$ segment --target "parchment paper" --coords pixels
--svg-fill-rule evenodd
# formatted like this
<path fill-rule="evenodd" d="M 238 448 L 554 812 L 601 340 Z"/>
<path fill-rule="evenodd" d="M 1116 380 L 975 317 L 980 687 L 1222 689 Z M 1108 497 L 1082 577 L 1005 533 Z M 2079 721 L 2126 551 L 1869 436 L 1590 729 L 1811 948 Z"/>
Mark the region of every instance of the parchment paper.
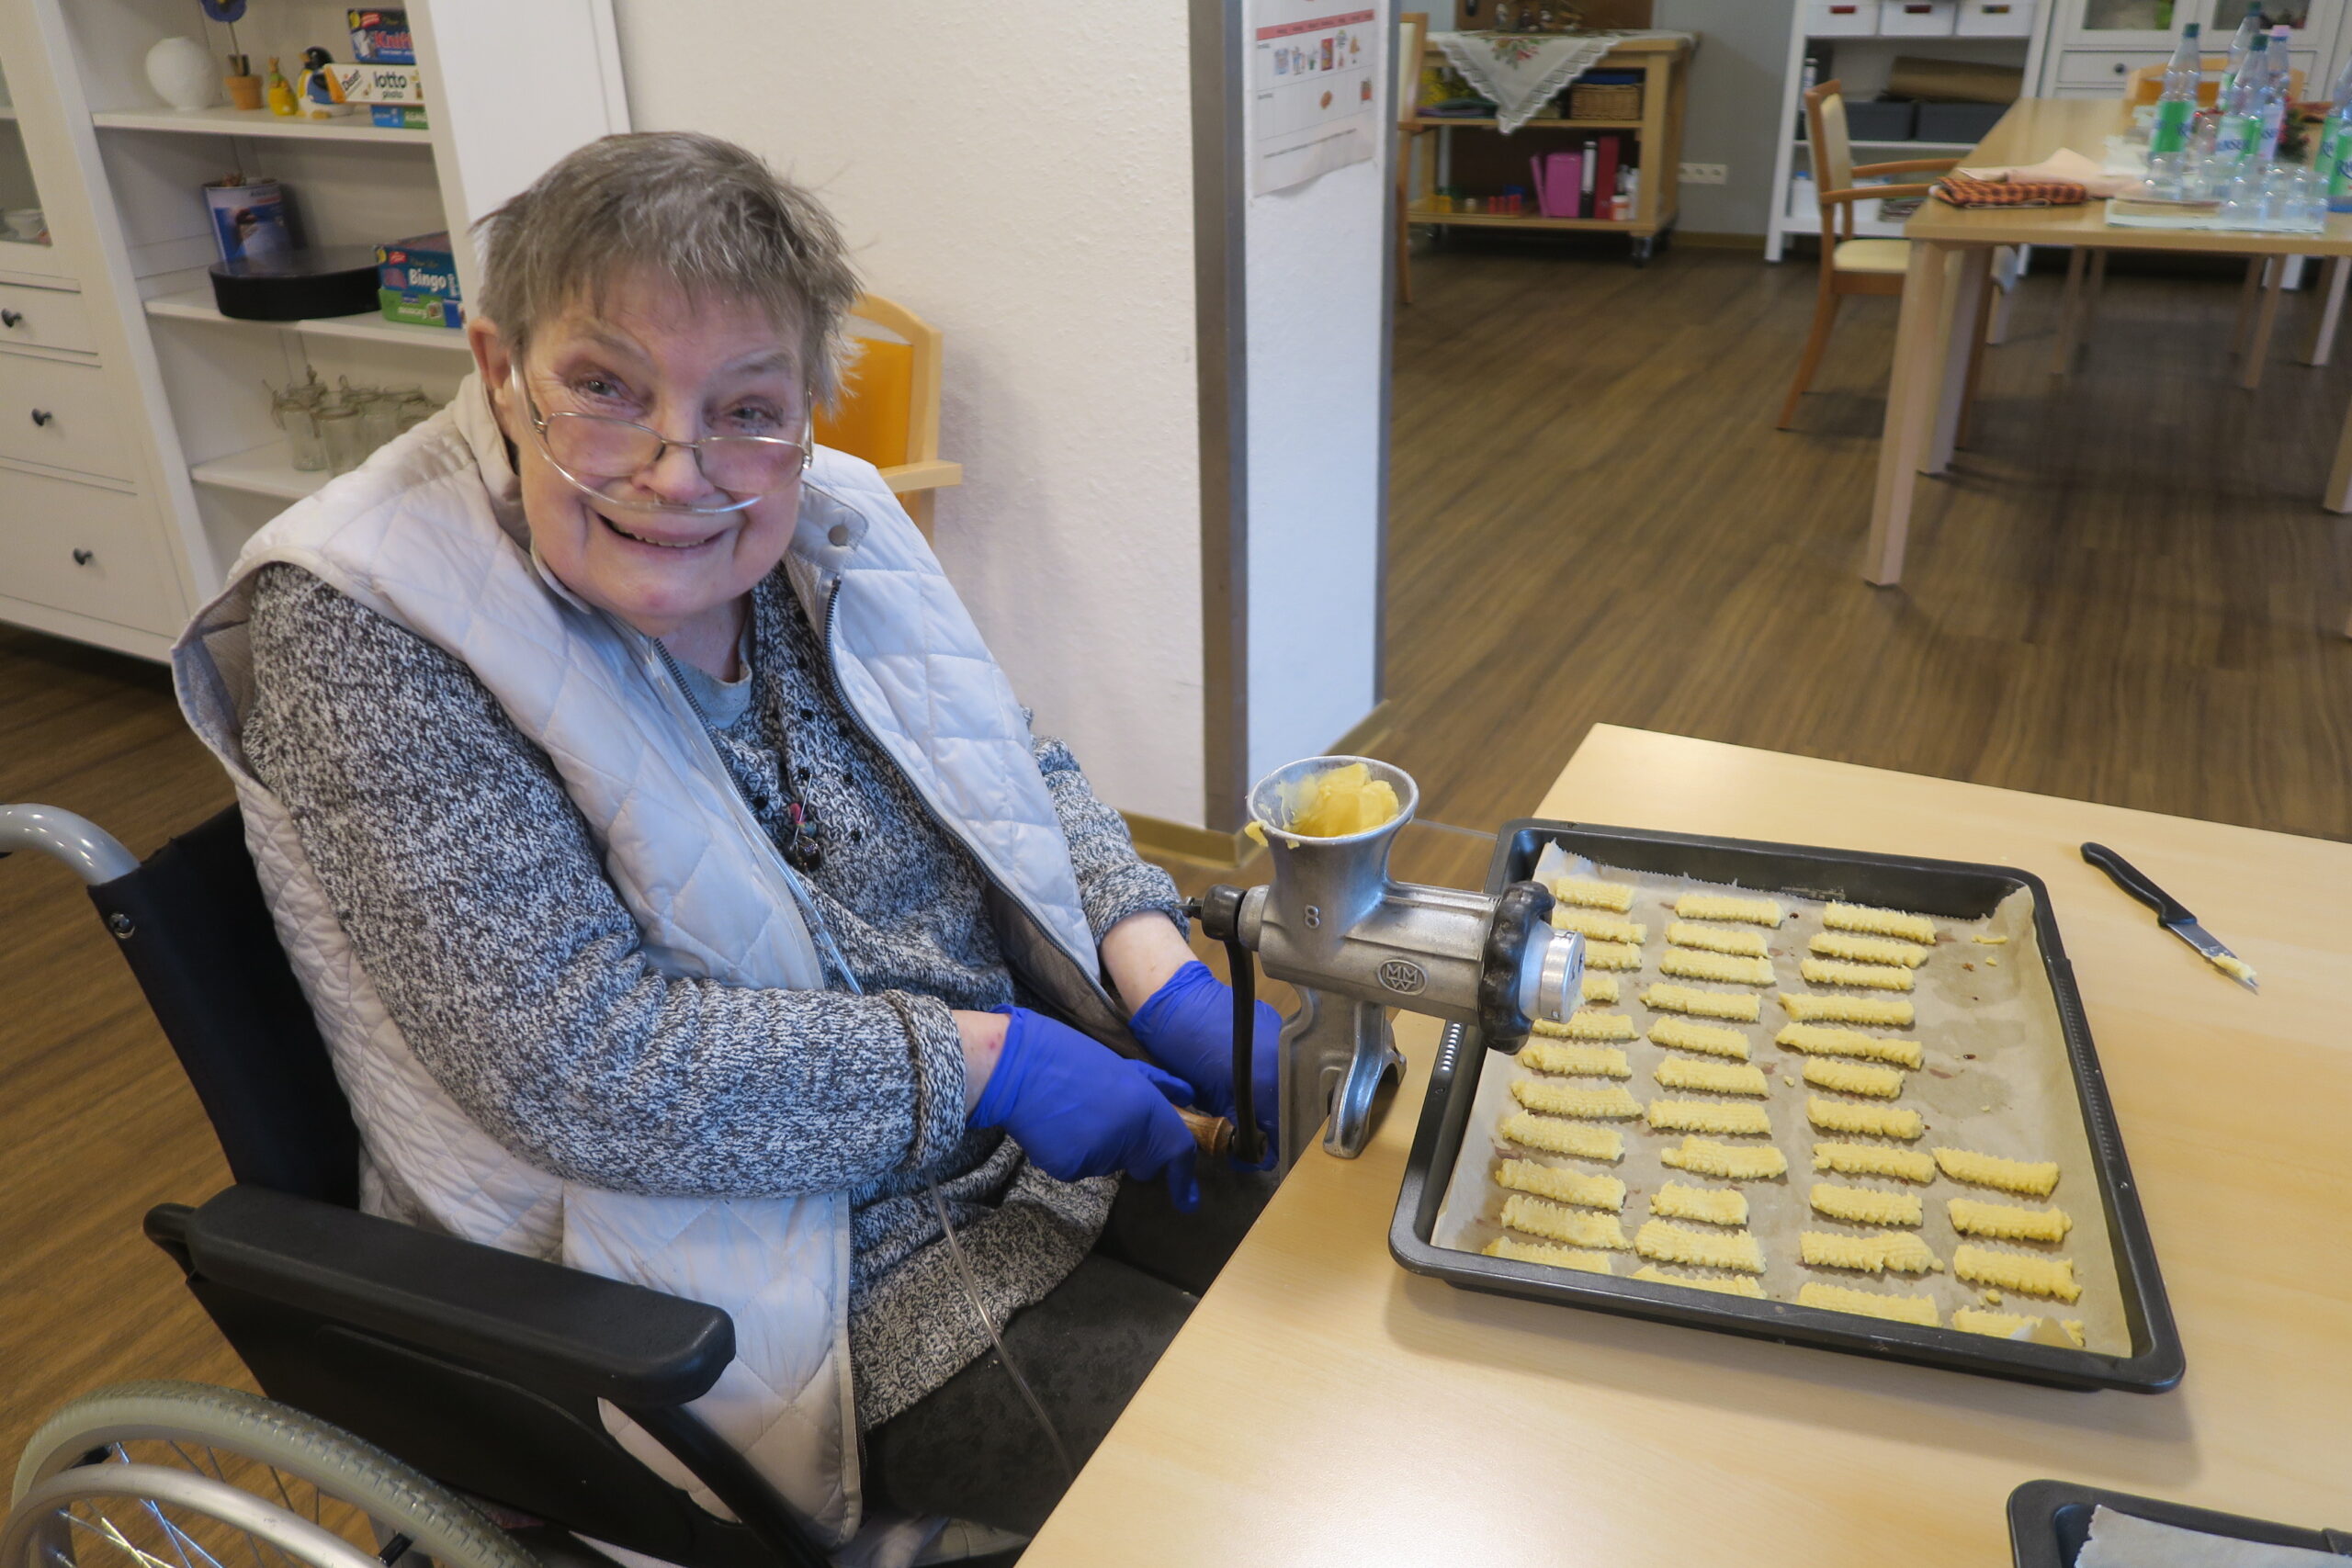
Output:
<path fill-rule="evenodd" d="M 2007 1291 L 1995 1310 L 2047 1318 L 2019 1336 L 2065 1345 L 2057 1319 L 2082 1319 L 2087 1349 L 2119 1357 L 2132 1352 L 2114 1253 L 2056 1005 L 2035 936 L 2031 892 L 2020 888 L 1981 922 L 1934 918 L 1939 936 L 1910 994 L 1917 1017 L 1913 1030 L 1868 1029 L 1918 1040 L 1925 1058 L 1894 1104 L 1920 1111 L 1928 1131 L 1915 1143 L 1815 1133 L 1807 1119 L 1803 1055 L 1772 1043 L 1788 1018 L 1777 993 L 1882 995 L 1805 986 L 1798 968 L 1821 924 L 1822 901 L 1767 889 L 1790 913 L 1779 930 L 1744 926 L 1765 935 L 1775 974 L 1757 1025 L 1739 1025 L 1768 1080 L 1771 1141 L 1788 1158 L 1789 1175 L 1777 1180 L 1726 1183 L 1662 1166 L 1658 1152 L 1679 1147 L 1685 1134 L 1653 1131 L 1641 1119 L 1622 1122 L 1627 1155 L 1614 1167 L 1521 1148 L 1498 1137 L 1498 1123 L 1517 1109 L 1509 1083 L 1532 1072 L 1500 1055 L 1487 1053 L 1462 1150 L 1432 1233 L 1435 1246 L 1476 1253 L 1498 1235 L 1503 1190 L 1491 1179 L 1501 1157 L 1521 1157 L 1588 1173 L 1611 1170 L 1630 1189 L 1622 1221 L 1629 1240 L 1648 1217 L 1648 1199 L 1667 1179 L 1713 1188 L 1734 1184 L 1750 1198 L 1750 1226 L 1767 1259 L 1761 1285 L 1770 1299 L 1792 1303 L 1806 1280 L 1932 1298 L 1948 1325 L 1955 1307 L 1987 1306 L 1982 1288 L 1954 1280 L 1949 1267 L 1957 1244 L 1944 1201 L 1954 1196 L 2066 1211 L 2074 1227 L 2061 1244 L 1980 1240 L 1979 1246 L 2071 1257 L 2083 1297 L 2073 1304 Z M 1927 1217 L 1919 1231 L 1945 1269 L 1924 1276 L 1874 1275 L 1803 1265 L 1799 1259 L 1799 1231 L 1865 1234 L 1880 1228 L 1831 1220 L 1812 1212 L 1806 1198 L 1814 1181 L 1920 1194 Z M 1812 1147 L 1816 1141 L 1857 1142 L 1929 1151 L 1939 1145 L 2060 1165 L 2059 1186 L 2046 1201 L 1938 1179 L 1928 1185 L 1813 1170 Z M 1629 1015 L 1642 1038 L 1623 1043 L 1634 1076 L 1624 1083 L 1635 1099 L 1738 1099 L 1661 1089 L 1654 1070 L 1671 1053 L 1645 1039 L 1657 1013 L 1640 1003 L 1641 990 L 1661 981 L 1716 990 L 1751 990 L 1660 976 L 1670 902 L 1686 891 L 1745 891 L 1696 881 L 1604 867 L 1588 874 L 1638 888 L 1629 918 L 1649 927 L 1640 971 L 1618 972 L 1622 1002 L 1591 1010 Z M 1534 876 L 1546 884 L 1568 870 L 1556 847 L 1548 847 Z M 1616 1255 L 1617 1278 L 1628 1276 L 1645 1261 L 1630 1252 Z M 1729 1136 L 1717 1141 L 1752 1148 L 1766 1140 Z M 1977 943 L 1980 933 L 2009 938 L 1998 946 Z M 1599 1284 L 1602 1276 L 1577 1272 L 1579 1281 Z M 1660 1265 L 1668 1275 L 1700 1272 Z"/>
<path fill-rule="evenodd" d="M 2216 1536 L 2138 1517 L 2100 1505 L 2095 1508 L 2088 1540 L 2075 1559 L 2075 1568 L 2317 1568 L 2340 1567 L 2345 1559 L 2335 1553 Z"/>

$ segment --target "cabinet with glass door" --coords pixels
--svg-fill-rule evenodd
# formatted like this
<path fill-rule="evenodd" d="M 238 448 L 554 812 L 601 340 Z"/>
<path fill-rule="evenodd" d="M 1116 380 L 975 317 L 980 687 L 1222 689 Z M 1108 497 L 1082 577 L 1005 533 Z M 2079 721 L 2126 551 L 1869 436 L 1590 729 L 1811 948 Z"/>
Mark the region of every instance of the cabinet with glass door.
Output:
<path fill-rule="evenodd" d="M 62 263 L 51 241 L 46 216 L 15 104 L 7 85 L 5 64 L 0 64 L 0 272 L 31 273 L 46 277 L 59 275 Z"/>
<path fill-rule="evenodd" d="M 2324 94 L 2341 66 L 2346 0 L 2056 0 L 2057 9 L 2041 85 L 2043 96 L 2069 97 L 2108 96 L 2119 94 L 2134 70 L 2165 61 L 2186 24 L 2199 23 L 2210 52 L 2222 53 L 2252 6 L 2259 6 L 2267 24 L 2292 27 L 2291 62 L 2304 75 L 2307 95 Z"/>

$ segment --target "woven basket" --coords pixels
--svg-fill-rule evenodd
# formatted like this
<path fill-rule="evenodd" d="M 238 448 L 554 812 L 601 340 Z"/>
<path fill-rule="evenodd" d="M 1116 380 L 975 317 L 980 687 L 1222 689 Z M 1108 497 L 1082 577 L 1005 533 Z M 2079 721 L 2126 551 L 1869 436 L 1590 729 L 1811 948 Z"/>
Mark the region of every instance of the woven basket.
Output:
<path fill-rule="evenodd" d="M 1578 85 L 1572 86 L 1569 95 L 1568 118 L 1578 119 L 1638 119 L 1642 115 L 1643 89 L 1639 85 Z"/>

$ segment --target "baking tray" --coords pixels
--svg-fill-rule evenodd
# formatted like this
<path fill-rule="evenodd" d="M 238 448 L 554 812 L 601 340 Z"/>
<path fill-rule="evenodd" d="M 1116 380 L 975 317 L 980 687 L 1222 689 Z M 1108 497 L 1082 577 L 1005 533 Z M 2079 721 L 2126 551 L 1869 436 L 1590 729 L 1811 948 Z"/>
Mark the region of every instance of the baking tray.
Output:
<path fill-rule="evenodd" d="M 2007 1513 L 2014 1562 L 2018 1568 L 2071 1568 L 2088 1536 L 2093 1510 L 2099 1506 L 2144 1519 L 2221 1537 L 2352 1557 L 2352 1534 L 2331 1529 L 2308 1529 L 2056 1480 L 2041 1479 L 2021 1483 L 2008 1497 Z"/>
<path fill-rule="evenodd" d="M 1794 1344 L 2072 1389 L 2159 1393 L 2177 1384 L 2186 1363 L 2120 1134 L 2046 888 L 2039 879 L 2015 868 L 1523 818 L 1502 829 L 1487 881 L 1489 895 L 1528 875 L 1547 842 L 1606 866 L 1803 897 L 1902 908 L 1955 920 L 1982 919 L 2012 893 L 2030 892 L 2035 932 L 2061 1023 L 2112 1245 L 2132 1353 L 2123 1356 L 1878 1320 L 1787 1303 L 1713 1294 L 1621 1277 L 1587 1275 L 1436 1247 L 1431 1238 L 1488 1053 L 1475 1030 L 1451 1025 L 1442 1036 L 1389 1233 L 1391 1254 L 1403 1268 L 1464 1288 Z"/>

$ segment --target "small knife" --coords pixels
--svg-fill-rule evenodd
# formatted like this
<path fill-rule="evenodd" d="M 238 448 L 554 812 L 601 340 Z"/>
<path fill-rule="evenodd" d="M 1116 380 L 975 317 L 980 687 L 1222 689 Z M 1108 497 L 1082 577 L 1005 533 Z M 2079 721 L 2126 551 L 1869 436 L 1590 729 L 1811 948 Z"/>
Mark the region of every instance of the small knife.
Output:
<path fill-rule="evenodd" d="M 2095 842 L 2086 842 L 2079 847 L 2083 860 L 2103 871 L 2118 886 L 2155 911 L 2159 924 L 2179 937 L 2221 971 L 2251 990 L 2259 991 L 2254 970 L 2200 926 L 2188 908 L 2112 850 Z"/>

